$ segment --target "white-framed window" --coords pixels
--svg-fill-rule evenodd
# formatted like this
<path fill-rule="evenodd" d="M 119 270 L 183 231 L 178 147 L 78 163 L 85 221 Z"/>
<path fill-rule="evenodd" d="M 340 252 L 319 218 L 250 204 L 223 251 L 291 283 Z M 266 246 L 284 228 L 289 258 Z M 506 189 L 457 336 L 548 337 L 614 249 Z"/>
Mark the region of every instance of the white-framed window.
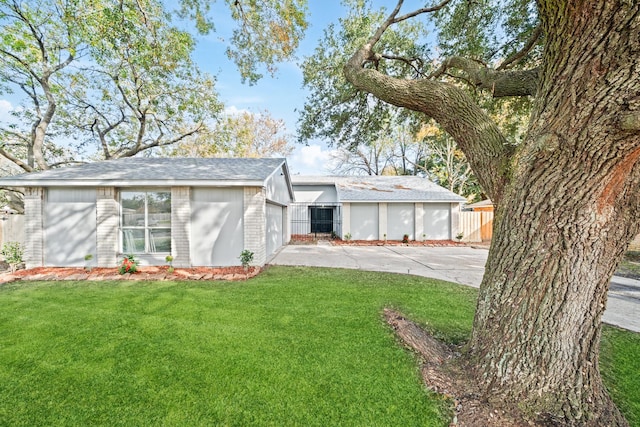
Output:
<path fill-rule="evenodd" d="M 122 252 L 126 254 L 157 253 L 171 253 L 171 190 L 120 190 Z"/>

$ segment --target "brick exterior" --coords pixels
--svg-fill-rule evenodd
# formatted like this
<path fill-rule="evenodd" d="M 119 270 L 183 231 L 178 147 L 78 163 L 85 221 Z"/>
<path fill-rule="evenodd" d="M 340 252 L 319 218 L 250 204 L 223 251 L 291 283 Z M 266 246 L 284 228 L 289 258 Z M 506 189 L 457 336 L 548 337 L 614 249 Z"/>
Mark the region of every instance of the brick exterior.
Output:
<path fill-rule="evenodd" d="M 117 257 L 119 237 L 119 205 L 116 196 L 116 190 L 112 187 L 100 187 L 96 189 L 97 202 L 96 203 L 97 228 L 96 232 L 97 238 L 97 258 L 96 260 L 98 267 L 115 267 L 118 261 Z"/>
<path fill-rule="evenodd" d="M 44 247 L 43 212 L 44 194 L 43 188 L 37 188 L 25 188 L 24 200 L 25 216 L 25 248 L 24 259 L 26 268 L 43 267 Z"/>
<path fill-rule="evenodd" d="M 266 198 L 264 189 L 261 187 L 244 187 L 244 248 L 254 253 L 254 259 L 253 264 L 262 266 L 266 261 Z"/>
<path fill-rule="evenodd" d="M 171 250 L 173 258 L 173 266 L 178 267 L 191 267 L 190 245 L 191 227 L 190 228 L 191 218 L 190 187 L 173 187 L 171 191 Z"/>

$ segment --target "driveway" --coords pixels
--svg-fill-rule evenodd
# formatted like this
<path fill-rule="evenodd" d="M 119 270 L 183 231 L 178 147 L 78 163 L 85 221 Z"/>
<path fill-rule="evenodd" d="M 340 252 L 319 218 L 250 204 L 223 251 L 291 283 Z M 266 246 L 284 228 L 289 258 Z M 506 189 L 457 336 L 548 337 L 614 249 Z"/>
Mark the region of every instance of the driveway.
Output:
<path fill-rule="evenodd" d="M 478 288 L 481 282 L 488 253 L 487 249 L 462 246 L 448 247 L 396 246 L 362 246 L 332 245 L 328 242 L 319 242 L 318 245 L 288 245 L 282 248 L 269 263 L 275 265 L 330 267 L 410 274 L 444 280 Z M 611 283 L 607 308 L 603 320 L 607 323 L 640 333 L 640 281 L 614 276 Z"/>

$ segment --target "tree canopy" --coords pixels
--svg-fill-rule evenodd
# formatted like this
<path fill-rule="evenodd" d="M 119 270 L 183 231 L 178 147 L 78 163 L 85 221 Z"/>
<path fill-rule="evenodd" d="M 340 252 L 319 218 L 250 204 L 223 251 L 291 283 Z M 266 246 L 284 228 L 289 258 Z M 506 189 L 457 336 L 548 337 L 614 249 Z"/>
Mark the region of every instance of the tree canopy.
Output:
<path fill-rule="evenodd" d="M 21 105 L 12 111 L 13 119 L 0 124 L 0 154 L 27 172 L 77 161 L 81 158 L 105 159 L 130 156 L 148 150 L 197 139 L 199 135 L 209 134 L 222 108 L 217 96 L 214 78 L 200 71 L 192 59 L 196 39 L 188 31 L 172 23 L 172 16 L 159 0 L 108 2 L 100 0 L 65 0 L 20 2 L 15 0 L 0 0 L 0 23 L 3 33 L 0 43 L 0 94 L 13 93 L 23 98 Z M 224 1 L 225 5 L 236 25 L 227 50 L 228 56 L 237 64 L 244 80 L 252 83 L 261 77 L 263 68 L 274 73 L 278 62 L 293 55 L 306 26 L 306 1 L 276 2 Z M 180 4 L 180 16 L 194 18 L 199 31 L 206 32 L 215 28 L 208 14 L 209 2 L 184 0 Z"/>

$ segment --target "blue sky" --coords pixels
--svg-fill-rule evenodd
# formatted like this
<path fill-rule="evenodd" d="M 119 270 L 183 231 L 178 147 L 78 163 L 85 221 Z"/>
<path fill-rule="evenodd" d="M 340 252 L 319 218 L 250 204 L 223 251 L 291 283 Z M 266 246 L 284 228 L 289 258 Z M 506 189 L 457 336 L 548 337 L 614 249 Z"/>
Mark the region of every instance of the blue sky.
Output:
<path fill-rule="evenodd" d="M 219 39 L 232 31 L 226 20 L 215 20 L 216 32 L 203 37 L 198 37 L 198 43 L 195 54 L 195 60 L 203 70 L 217 76 L 217 88 L 221 100 L 229 110 L 247 110 L 253 112 L 268 110 L 273 117 L 285 121 L 289 133 L 295 141 L 296 124 L 298 117 L 296 110 L 301 110 L 307 93 L 302 87 L 302 73 L 298 63 L 302 61 L 302 57 L 311 53 L 315 48 L 324 30 L 330 22 L 337 22 L 338 18 L 345 12 L 339 1 L 335 0 L 324 1 L 310 0 L 308 8 L 310 25 L 298 51 L 298 61 L 280 64 L 276 75 L 272 77 L 267 73 L 256 85 L 243 84 L 235 65 L 225 56 L 226 45 Z M 307 146 L 295 143 L 295 151 L 287 158 L 292 173 L 311 174 L 327 174 L 332 172 L 327 166 L 331 150 L 325 141 L 310 141 Z M 214 16 L 221 16 L 214 11 Z"/>

